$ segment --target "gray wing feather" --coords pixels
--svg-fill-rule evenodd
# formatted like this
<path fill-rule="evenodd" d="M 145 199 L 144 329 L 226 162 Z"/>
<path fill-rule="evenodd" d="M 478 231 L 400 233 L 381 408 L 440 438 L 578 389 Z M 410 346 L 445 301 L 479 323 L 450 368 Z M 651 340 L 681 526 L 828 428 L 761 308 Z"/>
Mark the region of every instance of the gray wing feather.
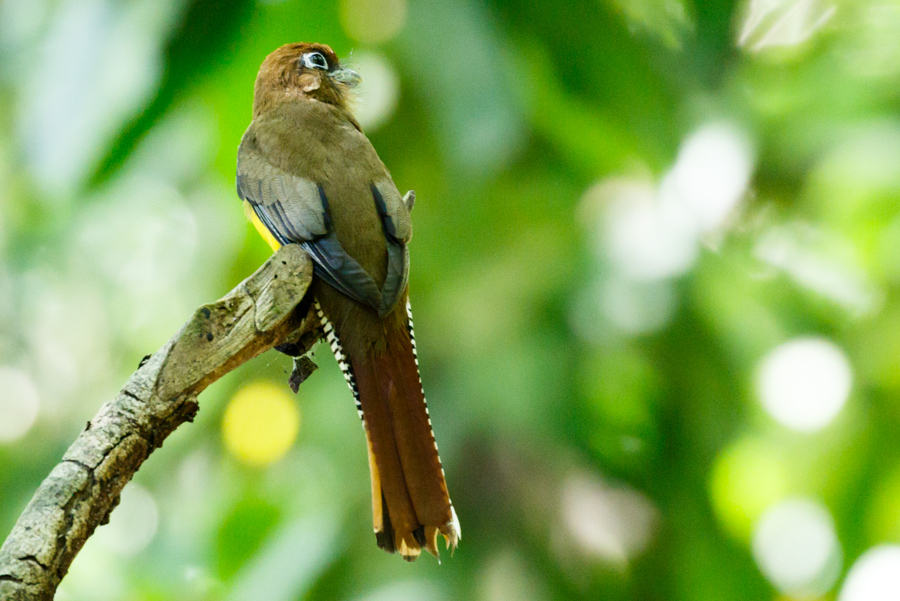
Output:
<path fill-rule="evenodd" d="M 376 207 L 380 215 L 387 243 L 388 259 L 388 267 L 382 292 L 381 305 L 378 312 L 389 312 L 399 300 L 408 283 L 409 265 L 409 255 L 406 243 L 411 237 L 411 228 L 408 209 L 391 181 L 386 186 L 384 182 L 372 183 L 371 188 Z"/>
<path fill-rule="evenodd" d="M 372 184 L 373 194 L 385 227 L 385 232 L 399 242 L 406 243 L 410 241 L 412 236 L 412 230 L 409 209 L 391 179 L 385 178 Z"/>
<path fill-rule="evenodd" d="M 269 215 L 269 220 L 262 219 L 267 226 L 271 224 L 275 227 L 274 236 L 294 241 L 309 240 L 327 234 L 327 216 L 321 201 L 317 184 L 311 180 L 290 174 L 272 165 L 254 147 L 246 148 L 242 144 L 238 154 L 237 179 L 237 189 L 240 197 Z"/>
<path fill-rule="evenodd" d="M 389 241 L 388 248 L 388 269 L 381 295 L 381 303 L 378 310 L 381 315 L 388 314 L 399 301 L 408 284 L 409 264 L 409 255 L 407 246 L 393 243 Z"/>
<path fill-rule="evenodd" d="M 333 287 L 358 302 L 371 306 L 382 318 L 395 307 L 407 286 L 409 269 L 408 242 L 412 233 L 408 208 L 391 180 L 386 179 L 372 184 L 373 199 L 380 214 L 387 243 L 388 267 L 385 282 L 381 291 L 366 271 L 343 248 L 332 229 L 328 209 L 328 201 L 322 187 L 311 180 L 288 173 L 272 165 L 262 155 L 252 140 L 245 139 L 239 148 L 236 184 L 239 197 L 249 202 L 257 216 L 280 244 L 299 243 L 314 260 L 315 273 Z"/>

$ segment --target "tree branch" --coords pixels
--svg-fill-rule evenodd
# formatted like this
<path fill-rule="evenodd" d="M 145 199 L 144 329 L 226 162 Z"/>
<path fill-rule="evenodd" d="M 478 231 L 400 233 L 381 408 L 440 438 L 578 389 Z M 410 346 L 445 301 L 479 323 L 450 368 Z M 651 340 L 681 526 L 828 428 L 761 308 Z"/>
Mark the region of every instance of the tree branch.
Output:
<path fill-rule="evenodd" d="M 98 526 L 105 523 L 118 502 L 121 490 L 151 453 L 183 422 L 192 421 L 199 408 L 197 397 L 211 383 L 248 360 L 277 345 L 287 343 L 299 354 L 306 352 L 320 336 L 319 324 L 308 303 L 302 303 L 312 277 L 311 260 L 297 245 L 284 246 L 259 269 L 219 301 L 200 307 L 178 333 L 158 352 L 144 360 L 113 401 L 104 404 L 35 493 L 0 550 L 0 599 L 11 601 L 52 600 L 58 586 L 79 550 Z"/>

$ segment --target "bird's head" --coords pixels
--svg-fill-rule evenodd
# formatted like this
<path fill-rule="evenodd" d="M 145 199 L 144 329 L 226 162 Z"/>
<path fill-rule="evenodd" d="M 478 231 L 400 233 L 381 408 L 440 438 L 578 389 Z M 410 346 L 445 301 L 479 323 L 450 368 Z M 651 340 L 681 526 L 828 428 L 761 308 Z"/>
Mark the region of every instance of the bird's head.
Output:
<path fill-rule="evenodd" d="M 268 55 L 260 67 L 255 86 L 253 115 L 255 116 L 270 106 L 290 98 L 309 98 L 335 105 L 347 111 L 350 90 L 358 84 L 361 79 L 357 73 L 341 66 L 337 56 L 326 44 L 296 43 L 283 45 Z"/>

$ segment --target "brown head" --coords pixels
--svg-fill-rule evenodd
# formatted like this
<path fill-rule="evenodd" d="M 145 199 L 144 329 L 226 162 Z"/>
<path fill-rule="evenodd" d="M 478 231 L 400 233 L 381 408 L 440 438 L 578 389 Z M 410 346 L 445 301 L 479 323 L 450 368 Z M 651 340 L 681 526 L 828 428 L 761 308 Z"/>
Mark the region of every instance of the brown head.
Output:
<path fill-rule="evenodd" d="M 360 82 L 360 76 L 350 69 L 342 68 L 336 55 L 326 44 L 296 43 L 283 45 L 267 56 L 260 68 L 255 85 L 253 111 L 254 117 L 276 104 L 291 99 L 309 98 L 334 105 L 348 111 L 349 91 Z"/>

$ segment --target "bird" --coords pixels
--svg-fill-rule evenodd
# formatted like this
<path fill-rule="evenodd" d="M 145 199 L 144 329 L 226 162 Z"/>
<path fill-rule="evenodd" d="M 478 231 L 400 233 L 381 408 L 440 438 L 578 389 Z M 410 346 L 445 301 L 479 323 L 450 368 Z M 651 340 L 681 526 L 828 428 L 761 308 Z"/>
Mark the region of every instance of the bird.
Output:
<path fill-rule="evenodd" d="M 353 114 L 354 89 L 362 77 L 342 64 L 329 46 L 315 43 L 292 43 L 277 48 L 264 59 L 255 80 L 251 122 L 238 147 L 236 186 L 246 214 L 260 235 L 275 250 L 286 244 L 298 244 L 313 260 L 314 274 L 310 289 L 321 327 L 354 397 L 366 438 L 371 481 L 374 531 L 378 547 L 414 562 L 424 548 L 440 560 L 436 537 L 443 536 L 447 547 L 455 550 L 462 533 L 450 498 L 420 378 L 408 288 L 410 266 L 408 245 L 412 235 L 410 211 L 416 199 L 413 191 L 401 196 L 388 171 Z"/>

